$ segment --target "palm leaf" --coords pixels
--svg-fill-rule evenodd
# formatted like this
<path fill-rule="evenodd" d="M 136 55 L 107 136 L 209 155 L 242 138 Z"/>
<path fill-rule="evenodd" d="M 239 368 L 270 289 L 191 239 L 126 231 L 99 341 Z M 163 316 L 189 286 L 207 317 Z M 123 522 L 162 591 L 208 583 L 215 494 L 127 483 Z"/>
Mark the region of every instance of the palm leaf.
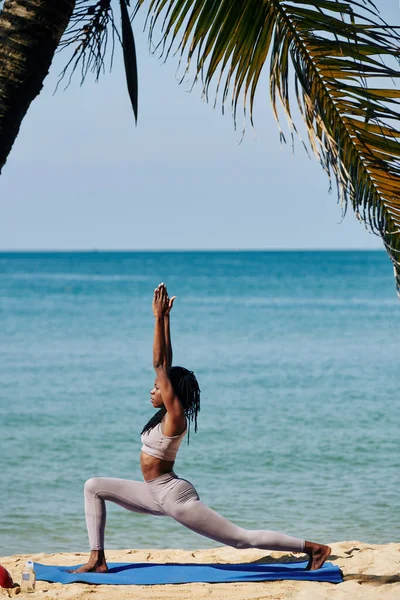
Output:
<path fill-rule="evenodd" d="M 292 115 L 292 103 L 295 96 L 307 129 L 310 145 L 329 177 L 336 180 L 339 198 L 345 211 L 349 202 L 359 219 L 381 237 L 394 266 L 397 290 L 400 296 L 400 92 L 394 87 L 399 78 L 400 37 L 397 31 L 382 21 L 375 6 L 368 0 L 241 0 L 152 0 L 149 9 L 150 39 L 156 35 L 157 27 L 161 28 L 162 53 L 167 57 L 175 43 L 186 63 L 186 73 L 195 61 L 195 80 L 201 79 L 206 99 L 213 83 L 217 84 L 217 93 L 222 89 L 222 106 L 232 89 L 231 108 L 235 120 L 240 100 L 249 107 L 251 120 L 257 85 L 268 57 L 272 108 L 278 121 L 278 100 L 282 106 L 291 129 L 296 130 Z M 292 73 L 294 78 L 294 94 L 289 80 Z M 145 0 L 138 0 L 139 7 Z"/>
<path fill-rule="evenodd" d="M 67 87 L 70 83 L 74 73 L 79 65 L 81 69 L 81 83 L 83 83 L 89 71 L 94 72 L 97 81 L 99 77 L 105 70 L 106 57 L 110 57 L 110 69 L 112 65 L 116 38 L 122 44 L 126 79 L 128 90 L 136 122 L 138 115 L 138 76 L 135 43 L 127 7 L 131 0 L 119 0 L 121 15 L 121 35 L 115 23 L 112 0 L 76 0 L 74 10 L 69 24 L 59 45 L 59 51 L 68 48 L 73 48 L 72 55 L 60 75 L 59 84 L 69 72 Z M 111 52 L 108 52 L 110 40 L 111 42 Z"/>
<path fill-rule="evenodd" d="M 138 74 L 136 54 L 135 43 L 127 7 L 127 2 L 129 5 L 129 0 L 120 0 L 121 18 L 121 27 L 123 52 L 125 71 L 128 91 L 135 117 L 135 122 L 137 122 L 138 114 Z"/>

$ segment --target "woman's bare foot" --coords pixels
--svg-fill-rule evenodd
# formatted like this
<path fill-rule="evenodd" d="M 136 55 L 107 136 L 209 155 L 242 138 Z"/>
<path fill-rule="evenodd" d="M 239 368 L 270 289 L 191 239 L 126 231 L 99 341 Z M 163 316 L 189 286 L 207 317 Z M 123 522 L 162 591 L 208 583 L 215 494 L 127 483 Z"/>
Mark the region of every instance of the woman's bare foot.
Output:
<path fill-rule="evenodd" d="M 69 572 L 74 573 L 85 573 L 89 572 L 104 573 L 108 571 L 105 555 L 103 550 L 98 551 L 92 550 L 89 558 L 88 562 L 77 569 Z"/>
<path fill-rule="evenodd" d="M 331 548 L 328 546 L 311 542 L 306 541 L 305 544 L 304 550 L 309 556 L 309 561 L 307 565 L 306 570 L 314 570 L 318 569 L 322 567 L 324 563 L 331 553 Z"/>

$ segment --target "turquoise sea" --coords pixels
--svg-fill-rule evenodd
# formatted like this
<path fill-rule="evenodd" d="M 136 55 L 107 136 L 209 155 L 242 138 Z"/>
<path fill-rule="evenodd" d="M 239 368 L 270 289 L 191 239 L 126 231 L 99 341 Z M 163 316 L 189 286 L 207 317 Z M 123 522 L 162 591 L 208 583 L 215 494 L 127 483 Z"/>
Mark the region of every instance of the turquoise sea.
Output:
<path fill-rule="evenodd" d="M 175 471 L 194 483 L 203 501 L 244 527 L 276 529 L 315 541 L 359 540 L 371 543 L 400 542 L 399 445 L 400 416 L 399 381 L 400 302 L 396 297 L 391 265 L 384 252 L 267 252 L 4 253 L 0 255 L 0 412 L 1 434 L 0 554 L 70 551 L 85 551 L 88 547 L 83 506 L 84 480 L 95 475 L 139 479 L 140 429 L 152 413 L 149 394 L 154 378 L 151 355 L 153 323 L 151 304 L 153 288 L 162 280 L 177 298 L 172 314 L 172 336 L 175 362 L 196 371 L 203 395 L 198 433 L 181 447 Z M 133 514 L 108 504 L 107 548 L 204 548 L 218 545 L 189 531 L 172 520 Z"/>

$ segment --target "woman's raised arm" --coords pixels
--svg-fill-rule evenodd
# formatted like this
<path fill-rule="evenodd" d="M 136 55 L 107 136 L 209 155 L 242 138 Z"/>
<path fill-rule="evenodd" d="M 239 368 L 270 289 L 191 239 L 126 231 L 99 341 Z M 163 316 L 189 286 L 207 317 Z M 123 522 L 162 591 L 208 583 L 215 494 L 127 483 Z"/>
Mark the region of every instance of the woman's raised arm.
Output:
<path fill-rule="evenodd" d="M 153 347 L 153 366 L 155 370 L 162 397 L 163 402 L 170 419 L 169 424 L 175 433 L 165 432 L 166 435 L 175 435 L 181 431 L 186 422 L 184 412 L 181 404 L 173 389 L 168 373 L 169 368 L 167 347 L 165 333 L 165 314 L 171 310 L 173 304 L 174 298 L 170 299 L 168 297 L 166 288 L 164 284 L 160 284 L 154 293 L 153 304 L 153 311 L 155 318 L 154 340 Z M 172 347 L 170 355 L 172 360 Z M 176 427 L 179 431 L 175 432 Z"/>
<path fill-rule="evenodd" d="M 173 355 L 171 339 L 170 324 L 170 313 L 176 296 L 169 298 L 167 293 L 167 307 L 166 311 L 164 315 L 164 329 L 166 349 L 167 361 L 167 368 L 169 369 L 172 365 Z M 167 291 L 165 287 L 166 293 Z"/>
<path fill-rule="evenodd" d="M 152 304 L 153 312 L 155 319 L 154 339 L 153 344 L 153 366 L 156 371 L 161 368 L 165 370 L 169 369 L 168 361 L 168 357 L 164 324 L 165 316 L 167 309 L 167 296 L 164 284 L 160 284 L 155 290 Z"/>

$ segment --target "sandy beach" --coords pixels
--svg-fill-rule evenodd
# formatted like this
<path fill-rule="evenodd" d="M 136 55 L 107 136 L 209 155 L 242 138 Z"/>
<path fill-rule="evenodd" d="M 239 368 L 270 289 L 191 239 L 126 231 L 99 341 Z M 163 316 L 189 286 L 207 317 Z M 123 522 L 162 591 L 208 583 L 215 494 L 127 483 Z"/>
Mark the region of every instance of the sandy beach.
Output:
<path fill-rule="evenodd" d="M 66 585 L 38 581 L 35 594 L 44 600 L 56 598 L 62 600 L 72 599 L 119 600 L 138 599 L 167 600 L 199 600 L 205 598 L 215 600 L 262 600 L 322 600 L 326 599 L 377 600 L 400 600 L 400 544 L 372 545 L 356 541 L 348 541 L 331 544 L 333 554 L 329 560 L 341 568 L 344 575 L 344 582 L 339 584 L 299 581 L 258 582 L 219 584 L 198 583 L 179 585 L 135 586 L 96 586 L 78 583 Z M 192 551 L 184 550 L 123 550 L 106 552 L 109 562 L 175 562 L 192 563 L 212 562 L 219 563 L 293 561 L 296 557 L 286 553 L 251 550 L 239 551 L 225 546 L 217 549 Z M 47 554 L 42 553 L 31 556 L 19 555 L 8 557 L 0 557 L 0 562 L 10 573 L 16 583 L 20 583 L 21 572 L 26 558 L 32 558 L 37 562 L 52 565 L 71 565 L 85 562 L 87 554 L 81 553 L 69 553 Z M 0 595 L 14 597 L 20 589 L 16 588 L 8 591 L 0 589 Z M 35 597 L 31 594 L 19 594 L 19 597 Z"/>

